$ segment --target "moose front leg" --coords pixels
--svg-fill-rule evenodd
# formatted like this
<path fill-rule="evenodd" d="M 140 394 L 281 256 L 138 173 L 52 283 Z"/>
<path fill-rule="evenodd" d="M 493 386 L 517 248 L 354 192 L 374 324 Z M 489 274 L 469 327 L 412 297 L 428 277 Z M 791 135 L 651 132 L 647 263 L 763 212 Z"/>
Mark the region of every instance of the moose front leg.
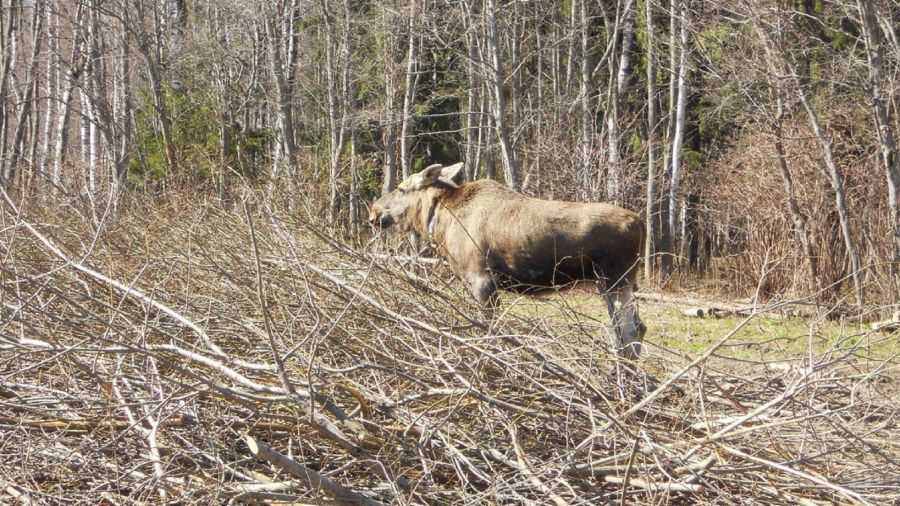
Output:
<path fill-rule="evenodd" d="M 630 360 L 635 360 L 639 358 L 641 351 L 641 346 L 646 330 L 646 326 L 639 317 L 636 300 L 630 286 L 623 286 L 605 294 L 609 313 L 616 337 L 616 343 L 617 353 Z"/>

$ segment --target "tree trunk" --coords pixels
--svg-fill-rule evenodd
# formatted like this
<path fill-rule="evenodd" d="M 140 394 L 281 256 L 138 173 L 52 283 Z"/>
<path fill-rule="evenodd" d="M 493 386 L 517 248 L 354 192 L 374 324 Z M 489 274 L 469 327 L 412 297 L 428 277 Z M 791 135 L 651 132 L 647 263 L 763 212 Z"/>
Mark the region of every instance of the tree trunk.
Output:
<path fill-rule="evenodd" d="M 295 160 L 294 131 L 291 84 L 288 75 L 290 71 L 289 66 L 285 61 L 283 46 L 290 41 L 284 40 L 281 23 L 276 24 L 274 17 L 292 19 L 292 13 L 284 11 L 285 7 L 276 4 L 276 12 L 272 15 L 267 16 L 265 23 L 268 51 L 276 95 L 277 136 L 272 177 L 273 182 L 277 177 L 280 166 L 284 164 L 291 166 Z"/>
<path fill-rule="evenodd" d="M 644 246 L 644 272 L 646 283 L 650 285 L 653 275 L 653 245 L 655 237 L 655 222 L 656 208 L 655 204 L 657 196 L 656 183 L 656 146 L 657 108 L 655 28 L 652 1 L 646 1 L 647 56 L 647 181 L 645 226 L 647 235 Z"/>
<path fill-rule="evenodd" d="M 43 179 L 47 178 L 47 166 L 49 158 L 51 136 L 53 129 L 53 121 L 57 116 L 56 112 L 59 107 L 57 101 L 50 98 L 58 96 L 59 90 L 53 88 L 60 83 L 59 77 L 60 73 L 59 36 L 59 17 L 54 15 L 52 5 L 48 5 L 45 11 L 48 34 L 48 53 L 46 65 L 45 88 L 48 103 L 46 108 L 41 139 L 40 158 L 38 165 L 38 176 Z"/>
<path fill-rule="evenodd" d="M 120 134 L 118 151 L 110 154 L 115 158 L 115 178 L 118 189 L 124 188 L 130 167 L 132 150 L 130 146 L 132 142 L 132 108 L 130 71 L 131 73 L 131 54 L 127 42 L 123 41 L 120 50 L 121 51 L 118 72 L 119 91 L 118 96 L 118 109 L 114 111 L 114 123 L 119 126 Z"/>
<path fill-rule="evenodd" d="M 355 129 L 351 129 L 349 136 L 350 148 L 350 186 L 349 209 L 349 222 L 350 228 L 354 236 L 358 236 L 359 230 L 359 177 L 356 153 L 356 136 Z"/>
<path fill-rule="evenodd" d="M 332 15 L 327 4 L 328 0 L 322 0 L 321 5 L 325 22 L 326 53 L 327 109 L 330 143 L 329 186 L 330 192 L 329 219 L 332 223 L 337 217 L 339 206 L 339 189 L 338 178 L 340 170 L 340 163 L 345 141 L 345 133 L 343 113 L 339 101 L 343 95 L 339 87 L 342 81 L 339 77 L 338 47 L 337 36 Z"/>
<path fill-rule="evenodd" d="M 666 149 L 663 162 L 663 172 L 660 203 L 660 228 L 659 243 L 657 250 L 661 256 L 660 265 L 664 275 L 671 275 L 673 260 L 673 242 L 670 211 L 667 195 L 670 191 L 672 178 L 672 140 L 674 136 L 676 117 L 675 109 L 678 98 L 677 78 L 678 72 L 678 13 L 680 9 L 680 0 L 670 0 L 669 7 L 669 75 L 668 124 L 666 132 Z"/>
<path fill-rule="evenodd" d="M 533 134 L 533 138 L 539 142 L 543 142 L 544 106 L 544 57 L 542 52 L 538 52 L 535 56 L 537 73 L 536 96 L 537 111 L 535 121 L 535 126 Z M 541 164 L 542 154 L 542 150 L 537 150 L 534 155 L 533 162 L 533 172 L 535 183 L 534 195 L 542 197 L 542 169 Z M 537 47 L 542 47 L 543 40 L 539 26 L 535 26 L 535 30 Z"/>
<path fill-rule="evenodd" d="M 787 196 L 788 211 L 794 224 L 795 237 L 799 246 L 803 252 L 808 270 L 810 289 L 814 292 L 818 292 L 818 264 L 814 246 L 814 241 L 808 228 L 806 218 L 802 212 L 799 203 L 796 199 L 792 175 L 787 164 L 787 154 L 784 146 L 783 125 L 785 113 L 784 109 L 782 84 L 778 81 L 776 76 L 784 75 L 784 71 L 777 63 L 768 34 L 757 24 L 755 28 L 762 42 L 769 71 L 775 82 L 771 86 L 775 94 L 776 112 L 771 121 L 773 130 L 775 149 L 782 180 Z"/>
<path fill-rule="evenodd" d="M 669 221 L 668 225 L 670 238 L 674 238 L 679 221 L 678 216 L 679 195 L 682 163 L 681 153 L 686 124 L 687 86 L 687 74 L 689 66 L 688 56 L 690 49 L 689 45 L 688 14 L 687 4 L 682 2 L 680 12 L 680 54 L 678 70 L 676 115 L 674 135 L 672 139 L 671 156 L 671 178 L 669 190 Z"/>
<path fill-rule="evenodd" d="M 465 139 L 464 172 L 467 181 L 476 180 L 478 171 L 477 157 L 476 153 L 478 149 L 476 143 L 479 136 L 475 129 L 480 123 L 480 115 L 476 117 L 476 104 L 478 84 L 478 75 L 476 62 L 478 62 L 476 29 L 472 12 L 473 6 L 462 2 L 466 20 L 466 42 L 468 59 L 466 65 L 468 88 L 466 92 Z"/>
<path fill-rule="evenodd" d="M 824 157 L 835 196 L 835 203 L 840 223 L 843 238 L 851 264 L 853 282 L 858 304 L 861 308 L 864 303 L 864 294 L 862 280 L 861 264 L 856 246 L 851 231 L 850 218 L 845 195 L 841 173 L 834 156 L 832 148 L 832 141 L 826 136 L 821 127 L 816 113 L 808 99 L 795 68 L 791 66 L 790 71 L 799 97 L 808 115 L 813 132 L 823 150 Z"/>
<path fill-rule="evenodd" d="M 0 11 L 0 20 L 3 20 L 2 11 L 8 12 L 3 39 L 3 58 L 2 71 L 0 71 L 0 98 L 3 102 L 0 106 L 0 154 L 5 159 L 7 155 L 7 142 L 10 110 L 8 97 L 11 75 L 15 67 L 15 62 L 17 54 L 18 22 L 19 11 L 18 0 L 10 0 L 9 5 Z M 3 166 L 0 166 L 0 185 L 3 184 L 2 175 Z"/>
<path fill-rule="evenodd" d="M 877 135 L 881 150 L 880 159 L 884 167 L 886 177 L 893 238 L 892 261 L 890 267 L 895 299 L 900 288 L 900 239 L 900 192 L 900 155 L 898 155 L 891 124 L 890 111 L 885 102 L 885 94 L 882 71 L 883 52 L 880 28 L 878 24 L 874 6 L 870 0 L 857 0 L 866 48 L 869 71 L 869 89 Z M 894 35 L 893 27 L 888 26 L 891 35 Z"/>
<path fill-rule="evenodd" d="M 488 30 L 487 39 L 490 55 L 490 62 L 491 70 L 489 78 L 491 85 L 493 115 L 500 147 L 506 185 L 514 189 L 518 189 L 518 173 L 515 153 L 506 119 L 506 100 L 503 87 L 505 76 L 502 65 L 503 59 L 500 52 L 499 30 L 497 25 L 495 0 L 485 0 L 485 12 Z"/>
<path fill-rule="evenodd" d="M 171 67 L 171 86 L 173 91 L 180 92 L 182 88 L 180 76 L 178 70 L 178 60 L 180 56 L 184 29 L 187 19 L 187 13 L 185 7 L 185 0 L 168 0 L 168 4 L 170 11 L 170 52 L 169 63 Z"/>
<path fill-rule="evenodd" d="M 615 75 L 614 88 L 610 93 L 610 99 L 607 114 L 608 161 L 606 169 L 607 173 L 606 184 L 606 197 L 608 201 L 618 204 L 622 204 L 621 185 L 620 141 L 621 133 L 619 127 L 619 120 L 629 81 L 631 62 L 631 53 L 634 36 L 634 27 L 633 4 L 632 0 L 626 0 L 623 5 L 620 0 L 621 16 L 621 35 L 615 33 L 612 38 L 621 40 L 619 58 L 617 68 L 613 63 L 615 59 L 609 58 L 611 75 Z"/>
<path fill-rule="evenodd" d="M 408 40 L 405 83 L 404 100 L 402 115 L 400 139 L 401 146 L 400 155 L 403 180 L 411 174 L 410 142 L 409 132 L 412 122 L 413 111 L 420 74 L 418 70 L 419 46 L 419 40 L 418 27 L 416 23 L 418 14 L 417 0 L 410 0 L 410 16 L 408 26 Z"/>
<path fill-rule="evenodd" d="M 383 15 L 385 31 L 384 37 L 383 56 L 385 64 L 384 74 L 385 92 L 385 105 L 382 123 L 382 136 L 384 148 L 384 169 L 381 192 L 384 195 L 391 192 L 397 184 L 397 167 L 396 152 L 397 148 L 396 121 L 396 109 L 397 87 L 395 78 L 397 71 L 395 62 L 397 47 L 397 39 L 396 32 L 398 25 L 395 20 L 395 15 L 386 8 Z"/>
<path fill-rule="evenodd" d="M 166 168 L 169 173 L 173 174 L 177 173 L 179 163 L 176 148 L 172 137 L 171 120 L 169 116 L 168 108 L 162 87 L 160 70 L 150 53 L 150 48 L 145 47 L 140 52 L 148 68 L 147 74 L 150 82 L 150 89 L 153 101 L 154 110 L 156 114 L 160 130 L 164 152 Z"/>
<path fill-rule="evenodd" d="M 592 160 L 592 142 L 595 129 L 591 105 L 591 97 L 593 93 L 592 70 L 590 39 L 590 18 L 588 12 L 587 0 L 581 0 L 577 3 L 579 10 L 581 48 L 580 87 L 579 99 L 580 113 L 580 154 L 581 171 L 583 188 L 587 196 L 591 194 L 591 176 L 594 172 Z M 574 11 L 576 2 L 572 2 Z"/>
<path fill-rule="evenodd" d="M 583 11 L 580 7 L 584 7 L 584 4 L 579 4 L 577 0 L 570 1 L 569 24 L 569 35 L 567 38 L 569 42 L 568 47 L 568 57 L 566 61 L 566 67 L 564 83 L 564 96 L 569 97 L 572 92 L 571 86 L 574 80 L 577 41 L 574 35 L 578 30 L 584 30 Z M 582 46 L 585 44 L 582 39 Z"/>
<path fill-rule="evenodd" d="M 17 115 L 16 126 L 12 141 L 11 152 L 4 169 L 0 183 L 8 184 L 12 181 L 19 164 L 24 147 L 24 138 L 33 104 L 35 82 L 42 42 L 44 37 L 42 33 L 43 29 L 44 16 L 42 10 L 45 6 L 43 1 L 39 1 L 34 4 L 32 22 L 33 32 L 32 51 L 26 75 L 26 82 L 20 107 Z"/>
<path fill-rule="evenodd" d="M 793 183 L 793 179 L 787 164 L 787 158 L 783 142 L 783 127 L 784 109 L 781 94 L 780 85 L 776 85 L 778 88 L 776 102 L 777 111 L 774 122 L 775 146 L 778 163 L 787 196 L 788 209 L 793 221 L 798 242 L 806 258 L 812 291 L 818 291 L 818 266 L 817 257 L 813 245 L 813 240 L 810 235 L 805 217 L 801 211 L 799 204 L 796 198 Z"/>
<path fill-rule="evenodd" d="M 351 144 L 350 159 L 350 184 L 349 209 L 351 225 L 353 229 L 353 222 L 358 216 L 358 189 L 355 185 L 357 178 L 355 160 L 355 147 L 353 135 L 355 134 L 356 124 L 351 115 L 355 108 L 355 98 L 354 87 L 351 74 L 351 26 L 352 4 L 351 0 L 344 0 L 343 13 L 343 22 L 341 44 L 342 73 L 341 80 L 341 92 L 342 96 L 341 113 L 341 129 L 345 136 L 349 134 Z M 332 193 L 332 203 L 336 201 L 337 195 Z M 333 185 L 333 191 L 337 189 L 337 185 Z"/>

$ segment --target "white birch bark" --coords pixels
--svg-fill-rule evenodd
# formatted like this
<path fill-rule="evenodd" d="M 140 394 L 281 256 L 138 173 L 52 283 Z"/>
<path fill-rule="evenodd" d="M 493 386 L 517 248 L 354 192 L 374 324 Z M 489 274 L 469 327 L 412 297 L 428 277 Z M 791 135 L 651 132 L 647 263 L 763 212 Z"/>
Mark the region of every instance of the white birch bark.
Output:
<path fill-rule="evenodd" d="M 4 160 L 7 155 L 7 142 L 9 122 L 9 116 L 12 112 L 6 99 L 10 88 L 10 83 L 15 66 L 17 51 L 18 29 L 19 0 L 10 0 L 5 9 L 7 16 L 5 20 L 6 24 L 2 41 L 3 49 L 3 58 L 2 71 L 0 71 L 0 97 L 4 102 L 0 106 L 0 150 Z M 0 167 L 0 184 L 3 184 L 3 167 Z"/>
<path fill-rule="evenodd" d="M 681 152 L 685 133 L 687 97 L 688 90 L 687 75 L 689 64 L 690 43 L 688 26 L 689 22 L 687 4 L 682 2 L 680 12 L 680 43 L 677 88 L 678 87 L 674 135 L 672 139 L 671 156 L 671 181 L 669 191 L 669 231 L 670 237 L 674 237 L 679 223 L 678 218 L 679 196 L 682 165 L 682 159 Z"/>
<path fill-rule="evenodd" d="M 420 37 L 418 33 L 418 0 L 410 0 L 410 9 L 408 27 L 408 38 L 404 95 L 400 137 L 400 156 L 402 172 L 402 179 L 408 178 L 411 173 L 411 166 L 412 162 L 410 157 L 411 141 L 409 134 L 413 118 L 413 108 L 415 103 L 420 74 L 418 68 Z"/>
<path fill-rule="evenodd" d="M 329 191 L 330 195 L 329 212 L 329 217 L 332 222 L 336 217 L 338 209 L 338 176 L 341 152 L 343 151 L 344 138 L 343 123 L 339 109 L 339 86 L 337 54 L 338 50 L 333 16 L 328 6 L 328 0 L 322 0 L 321 7 L 325 24 L 326 52 L 326 66 L 325 73 L 327 92 L 327 110 L 329 134 L 330 161 L 329 166 Z"/>
<path fill-rule="evenodd" d="M 622 33 L 612 36 L 620 38 L 620 52 L 617 67 L 611 66 L 611 76 L 615 72 L 614 88 L 610 93 L 610 101 L 607 112 L 608 160 L 607 166 L 606 197 L 608 201 L 619 204 L 621 200 L 621 185 L 620 136 L 619 121 L 622 103 L 624 103 L 631 69 L 631 54 L 634 36 L 634 25 L 633 4 L 632 0 L 619 1 L 621 23 L 617 22 L 616 31 Z M 610 63 L 616 61 L 610 57 Z M 621 31 L 617 28 L 621 24 Z"/>
<path fill-rule="evenodd" d="M 900 290 L 900 241 L 900 155 L 898 155 L 893 133 L 889 108 L 886 103 L 886 92 L 883 81 L 883 50 L 881 33 L 874 4 L 869 0 L 857 0 L 866 48 L 869 72 L 869 90 L 878 140 L 879 140 L 881 154 L 880 159 L 885 171 L 893 239 L 892 261 L 890 270 L 893 280 L 895 292 Z M 890 36 L 895 36 L 893 28 L 888 25 Z"/>
<path fill-rule="evenodd" d="M 669 0 L 669 56 L 668 75 L 669 73 L 668 124 L 665 134 L 666 147 L 662 166 L 663 170 L 661 191 L 662 195 L 659 211 L 660 217 L 660 233 L 658 251 L 661 255 L 660 264 L 664 275 L 670 274 L 672 269 L 673 236 L 672 232 L 674 217 L 671 216 L 668 195 L 671 189 L 672 177 L 672 141 L 674 134 L 676 119 L 676 106 L 678 99 L 678 43 L 679 37 L 678 24 L 680 5 L 680 0 Z"/>
<path fill-rule="evenodd" d="M 292 108 L 293 95 L 291 87 L 291 71 L 295 50 L 290 47 L 293 41 L 292 26 L 294 3 L 290 2 L 280 2 L 275 5 L 275 12 L 267 16 L 265 24 L 267 39 L 267 47 L 276 96 L 276 121 L 278 133 L 273 160 L 272 181 L 277 179 L 280 166 L 284 165 L 291 166 L 296 158 L 293 106 Z"/>
<path fill-rule="evenodd" d="M 43 179 L 47 177 L 47 166 L 50 155 L 50 142 L 53 129 L 53 122 L 56 117 L 59 104 L 54 98 L 59 96 L 60 72 L 59 37 L 59 17 L 53 15 L 54 9 L 53 2 L 49 0 L 46 10 L 46 24 L 48 32 L 48 52 L 46 64 L 45 89 L 47 103 L 41 138 L 40 157 L 37 168 L 39 177 Z"/>
<path fill-rule="evenodd" d="M 487 40 L 490 53 L 490 76 L 493 114 L 500 146 L 506 185 L 514 189 L 519 189 L 517 163 L 506 117 L 506 101 L 503 85 L 505 81 L 505 75 L 502 65 L 503 61 L 500 51 L 499 31 L 497 22 L 495 0 L 485 0 L 485 14 L 487 18 Z"/>
<path fill-rule="evenodd" d="M 72 92 L 77 85 L 78 77 L 83 71 L 86 60 L 79 60 L 79 55 L 83 52 L 84 46 L 83 37 L 78 37 L 82 40 L 77 44 L 73 44 L 68 67 L 65 74 L 64 85 L 59 103 L 59 108 L 54 139 L 53 162 L 53 172 L 51 178 L 54 183 L 60 184 L 62 169 L 68 149 L 68 128 L 71 111 Z M 77 33 L 82 31 L 82 27 L 85 8 L 80 3 L 76 13 L 74 26 Z"/>
<path fill-rule="evenodd" d="M 647 59 L 647 181 L 645 227 L 647 235 L 644 246 L 644 273 L 647 284 L 651 282 L 653 275 L 653 249 L 655 225 L 657 192 L 656 185 L 656 156 L 657 101 L 656 72 L 656 43 L 655 22 L 652 1 L 646 0 Z"/>
<path fill-rule="evenodd" d="M 397 184 L 397 175 L 398 171 L 396 154 L 397 150 L 396 110 L 397 88 L 396 77 L 397 70 L 395 62 L 398 40 L 395 31 L 398 27 L 397 16 L 388 8 L 384 8 L 383 15 L 385 32 L 384 36 L 383 57 L 385 64 L 384 74 L 385 96 L 385 104 L 382 119 L 382 136 L 384 148 L 384 169 L 381 192 L 382 196 L 392 191 Z"/>
<path fill-rule="evenodd" d="M 29 125 L 30 115 L 34 106 L 33 100 L 35 87 L 35 82 L 42 42 L 44 38 L 43 31 L 44 15 L 42 10 L 46 7 L 42 1 L 37 1 L 33 6 L 32 25 L 33 29 L 32 50 L 26 73 L 24 89 L 16 119 L 16 127 L 12 139 L 11 152 L 5 164 L 3 176 L 0 180 L 7 183 L 11 182 L 18 168 L 24 149 L 24 138 Z"/>

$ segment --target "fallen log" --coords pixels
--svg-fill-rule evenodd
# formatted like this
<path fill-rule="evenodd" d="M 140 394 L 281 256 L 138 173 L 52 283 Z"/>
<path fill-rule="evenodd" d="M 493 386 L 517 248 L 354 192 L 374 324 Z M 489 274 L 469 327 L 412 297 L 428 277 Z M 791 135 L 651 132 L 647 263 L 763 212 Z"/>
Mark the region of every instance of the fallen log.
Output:
<path fill-rule="evenodd" d="M 876 322 L 872 324 L 872 330 L 885 333 L 891 333 L 900 330 L 900 321 L 892 320 L 885 320 L 887 321 Z"/>
<path fill-rule="evenodd" d="M 695 318 L 702 318 L 708 313 L 702 308 L 690 308 L 682 310 L 682 314 L 685 316 Z"/>
<path fill-rule="evenodd" d="M 712 317 L 718 318 L 729 317 L 740 317 L 747 316 L 760 309 L 751 305 L 744 305 L 719 303 L 688 296 L 676 296 L 657 293 L 635 292 L 634 296 L 638 299 L 651 302 L 664 303 L 689 307 L 681 312 L 686 316 L 695 318 Z M 761 318 L 776 319 L 782 319 L 787 316 L 777 313 L 767 312 L 765 313 L 757 313 Z"/>

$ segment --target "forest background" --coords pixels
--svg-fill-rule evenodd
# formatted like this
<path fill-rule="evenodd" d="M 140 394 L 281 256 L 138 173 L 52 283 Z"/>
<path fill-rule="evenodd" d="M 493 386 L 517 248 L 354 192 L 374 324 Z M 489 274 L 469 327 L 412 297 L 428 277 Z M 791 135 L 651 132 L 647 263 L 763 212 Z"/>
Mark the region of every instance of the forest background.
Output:
<path fill-rule="evenodd" d="M 704 280 L 734 294 L 754 293 L 763 299 L 809 294 L 830 308 L 898 300 L 900 158 L 896 152 L 900 38 L 897 31 L 900 4 L 892 0 L 741 0 L 477 1 L 193 0 L 5 0 L 0 15 L 0 141 L 3 188 L 22 197 L 56 192 L 96 210 L 131 193 L 186 188 L 230 198 L 236 181 L 289 189 L 314 213 L 353 238 L 365 233 L 366 204 L 427 164 L 464 161 L 467 179 L 495 178 L 528 194 L 544 198 L 612 202 L 643 213 L 649 230 L 645 268 L 651 287 L 689 278 Z"/>

